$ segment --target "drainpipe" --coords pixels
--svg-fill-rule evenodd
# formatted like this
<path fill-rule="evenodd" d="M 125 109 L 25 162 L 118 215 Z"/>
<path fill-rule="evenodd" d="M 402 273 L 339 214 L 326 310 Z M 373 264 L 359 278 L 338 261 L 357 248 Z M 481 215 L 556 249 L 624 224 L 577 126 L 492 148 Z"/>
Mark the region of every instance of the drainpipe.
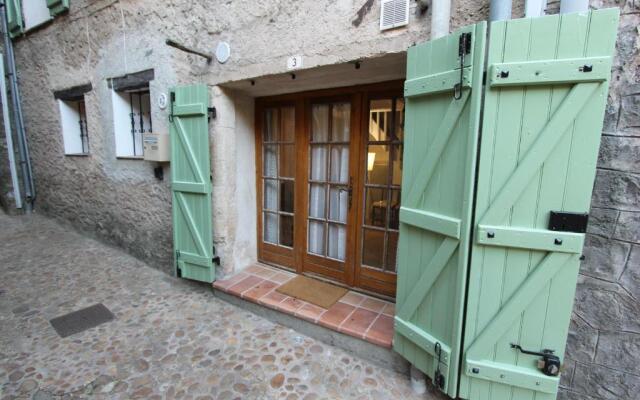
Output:
<path fill-rule="evenodd" d="M 529 18 L 534 17 L 538 17 L 544 15 L 547 3 L 547 0 L 526 0 L 525 5 L 525 17 Z"/>
<path fill-rule="evenodd" d="M 433 0 L 432 3 L 431 36 L 431 40 L 439 38 L 449 34 L 450 22 L 451 4 L 451 0 Z"/>
<path fill-rule="evenodd" d="M 511 0 L 491 0 L 490 5 L 490 21 L 498 21 L 511 19 L 512 11 L 512 4 Z"/>
<path fill-rule="evenodd" d="M 560 6 L 560 13 L 562 14 L 575 12 L 579 12 L 588 11 L 589 7 L 589 0 L 562 0 Z"/>
<path fill-rule="evenodd" d="M 12 42 L 9 36 L 7 25 L 7 20 L 5 2 L 3 1 L 0 8 L 0 21 L 4 38 L 4 46 L 7 58 L 7 74 L 9 79 L 14 117 L 14 121 L 16 128 L 16 135 L 20 160 L 21 170 L 25 196 L 24 201 L 24 209 L 26 213 L 30 213 L 33 208 L 33 203 L 36 197 L 28 146 L 24 127 L 24 123 L 20 99 Z"/>
<path fill-rule="evenodd" d="M 4 67 L 4 57 L 0 52 L 0 96 L 2 104 L 2 108 L 4 128 L 6 138 L 8 158 L 10 166 L 10 173 L 14 195 L 15 205 L 16 208 L 22 208 L 22 202 L 15 160 L 15 156 L 9 111 L 6 89 Z"/>

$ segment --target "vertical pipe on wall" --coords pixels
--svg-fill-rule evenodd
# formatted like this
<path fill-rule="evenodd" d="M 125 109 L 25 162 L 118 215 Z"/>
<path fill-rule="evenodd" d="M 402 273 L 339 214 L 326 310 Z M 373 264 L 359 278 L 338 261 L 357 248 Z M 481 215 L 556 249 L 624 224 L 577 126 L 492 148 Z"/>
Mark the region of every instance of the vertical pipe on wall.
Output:
<path fill-rule="evenodd" d="M 20 159 L 21 172 L 24 188 L 24 208 L 25 212 L 30 213 L 33 208 L 33 203 L 36 196 L 30 159 L 28 146 L 24 127 L 24 123 L 16 72 L 12 41 L 9 36 L 6 9 L 6 2 L 2 2 L 0 9 L 0 20 L 4 42 L 4 47 L 7 59 L 7 74 L 9 79 L 14 118 L 14 123 L 16 127 L 16 135 Z"/>
<path fill-rule="evenodd" d="M 511 0 L 491 0 L 490 5 L 490 21 L 498 21 L 511 19 L 512 11 L 512 4 Z"/>
<path fill-rule="evenodd" d="M 529 18 L 532 17 L 538 17 L 544 15 L 547 3 L 547 0 L 525 0 L 525 17 Z"/>
<path fill-rule="evenodd" d="M 6 139 L 8 158 L 10 166 L 10 170 L 11 180 L 14 194 L 15 208 L 22 208 L 22 201 L 21 197 L 16 165 L 15 162 L 15 157 L 10 119 L 5 80 L 4 63 L 4 56 L 0 52 L 0 97 L 2 104 L 2 108 L 4 128 Z"/>
<path fill-rule="evenodd" d="M 575 12 L 579 12 L 588 11 L 589 7 L 589 0 L 562 0 L 560 6 L 560 13 L 562 14 Z"/>
<path fill-rule="evenodd" d="M 450 23 L 451 5 L 451 0 L 433 0 L 432 3 L 431 34 L 431 40 L 439 38 L 449 34 Z"/>

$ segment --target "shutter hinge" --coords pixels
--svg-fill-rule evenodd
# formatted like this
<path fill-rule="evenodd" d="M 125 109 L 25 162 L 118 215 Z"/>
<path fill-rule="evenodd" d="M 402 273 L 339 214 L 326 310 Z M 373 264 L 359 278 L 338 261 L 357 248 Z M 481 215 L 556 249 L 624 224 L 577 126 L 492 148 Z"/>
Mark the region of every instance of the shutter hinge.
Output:
<path fill-rule="evenodd" d="M 465 32 L 460 35 L 459 40 L 459 46 L 458 51 L 460 62 L 460 78 L 459 83 L 454 85 L 454 99 L 459 100 L 462 96 L 462 91 L 464 76 L 464 65 L 465 55 L 470 54 L 471 52 L 471 44 L 472 34 L 469 32 Z"/>
<path fill-rule="evenodd" d="M 170 109 L 169 118 L 169 122 L 173 122 L 173 108 L 175 100 L 175 93 L 176 92 L 172 91 L 170 93 Z"/>
<path fill-rule="evenodd" d="M 436 342 L 434 351 L 437 358 L 437 364 L 435 372 L 433 381 L 436 386 L 441 390 L 445 389 L 446 380 L 445 376 L 441 373 L 440 369 L 440 365 L 442 356 L 442 348 L 440 343 Z"/>
<path fill-rule="evenodd" d="M 212 260 L 213 264 L 220 266 L 220 257 L 216 255 L 216 251 L 215 245 L 213 245 L 212 248 L 212 254 L 214 254 L 215 256 L 212 257 Z"/>
<path fill-rule="evenodd" d="M 217 117 L 217 112 L 215 107 L 208 107 L 207 112 L 208 110 L 208 121 L 210 121 L 212 119 L 216 119 Z"/>
<path fill-rule="evenodd" d="M 471 50 L 471 39 L 472 35 L 471 32 L 465 32 L 460 35 L 459 40 L 459 47 L 458 52 L 460 57 L 462 57 L 467 54 L 470 54 Z"/>

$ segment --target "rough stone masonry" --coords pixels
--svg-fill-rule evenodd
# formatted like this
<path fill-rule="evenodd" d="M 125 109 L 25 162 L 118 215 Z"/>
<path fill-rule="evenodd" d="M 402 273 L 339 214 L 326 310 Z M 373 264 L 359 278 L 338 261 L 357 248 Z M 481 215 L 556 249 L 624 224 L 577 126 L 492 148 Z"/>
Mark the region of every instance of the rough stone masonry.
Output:
<path fill-rule="evenodd" d="M 242 226 L 253 223 L 243 215 L 255 205 L 241 194 L 255 183 L 242 173 L 249 168 L 237 133 L 244 112 L 250 114 L 251 102 L 240 99 L 220 86 L 227 82 L 286 72 L 282 59 L 295 53 L 305 56 L 305 67 L 314 67 L 402 52 L 412 43 L 428 39 L 429 15 L 420 15 L 412 4 L 409 27 L 380 34 L 377 6 L 367 7 L 368 0 L 282 0 L 232 1 L 180 0 L 165 2 L 146 0 L 71 0 L 70 13 L 14 42 L 27 130 L 38 191 L 37 212 L 50 215 L 84 232 L 121 247 L 133 255 L 167 273 L 172 271 L 170 195 L 168 182 L 154 179 L 152 163 L 115 158 L 111 109 L 107 78 L 152 68 L 157 78 L 150 84 L 151 95 L 165 91 L 172 85 L 203 81 L 213 87 L 213 104 L 222 111 L 211 132 L 213 174 L 214 239 L 226 273 L 238 267 L 241 261 L 255 256 L 249 249 L 256 245 L 241 230 Z M 640 0 L 592 0 L 589 5 L 594 8 L 619 6 L 622 14 L 593 199 L 584 260 L 578 286 L 560 399 L 636 399 L 640 386 L 640 196 Z M 58 110 L 50 91 L 63 89 L 90 82 L 95 89 L 85 97 L 91 148 L 91 157 L 64 157 Z M 232 43 L 233 56 L 225 66 L 208 65 L 199 58 L 168 50 L 164 43 L 165 36 L 178 39 L 193 47 L 210 48 L 221 39 Z M 488 18 L 488 1 L 454 0 L 451 29 Z M 0 204 L 10 210 L 12 203 L 6 170 L 6 151 L 3 134 L 0 149 Z M 167 130 L 167 111 L 153 109 L 154 128 Z M 524 0 L 514 1 L 514 17 L 522 17 Z M 548 13 L 556 13 L 560 2 L 550 0 Z"/>

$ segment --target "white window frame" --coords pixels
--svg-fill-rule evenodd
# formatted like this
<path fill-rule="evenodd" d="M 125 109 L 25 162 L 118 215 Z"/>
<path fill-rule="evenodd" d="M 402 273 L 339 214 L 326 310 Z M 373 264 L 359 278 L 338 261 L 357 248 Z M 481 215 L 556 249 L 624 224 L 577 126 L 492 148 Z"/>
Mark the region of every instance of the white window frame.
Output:
<path fill-rule="evenodd" d="M 65 155 L 89 155 L 89 145 L 88 132 L 86 120 L 86 109 L 84 95 L 81 98 L 70 100 L 57 99 L 60 113 L 61 128 L 63 139 Z M 81 101 L 82 107 L 79 106 Z M 83 135 L 85 139 L 83 142 Z"/>
<path fill-rule="evenodd" d="M 145 87 L 139 89 L 118 91 L 112 90 L 113 117 L 116 155 L 117 158 L 125 158 L 144 159 L 144 151 L 143 140 L 144 134 L 151 132 L 152 123 L 151 116 L 151 105 L 149 87 Z M 145 131 L 140 133 L 140 109 L 142 105 L 142 127 Z M 134 118 L 133 125 L 135 132 L 132 132 L 132 113 Z"/>

